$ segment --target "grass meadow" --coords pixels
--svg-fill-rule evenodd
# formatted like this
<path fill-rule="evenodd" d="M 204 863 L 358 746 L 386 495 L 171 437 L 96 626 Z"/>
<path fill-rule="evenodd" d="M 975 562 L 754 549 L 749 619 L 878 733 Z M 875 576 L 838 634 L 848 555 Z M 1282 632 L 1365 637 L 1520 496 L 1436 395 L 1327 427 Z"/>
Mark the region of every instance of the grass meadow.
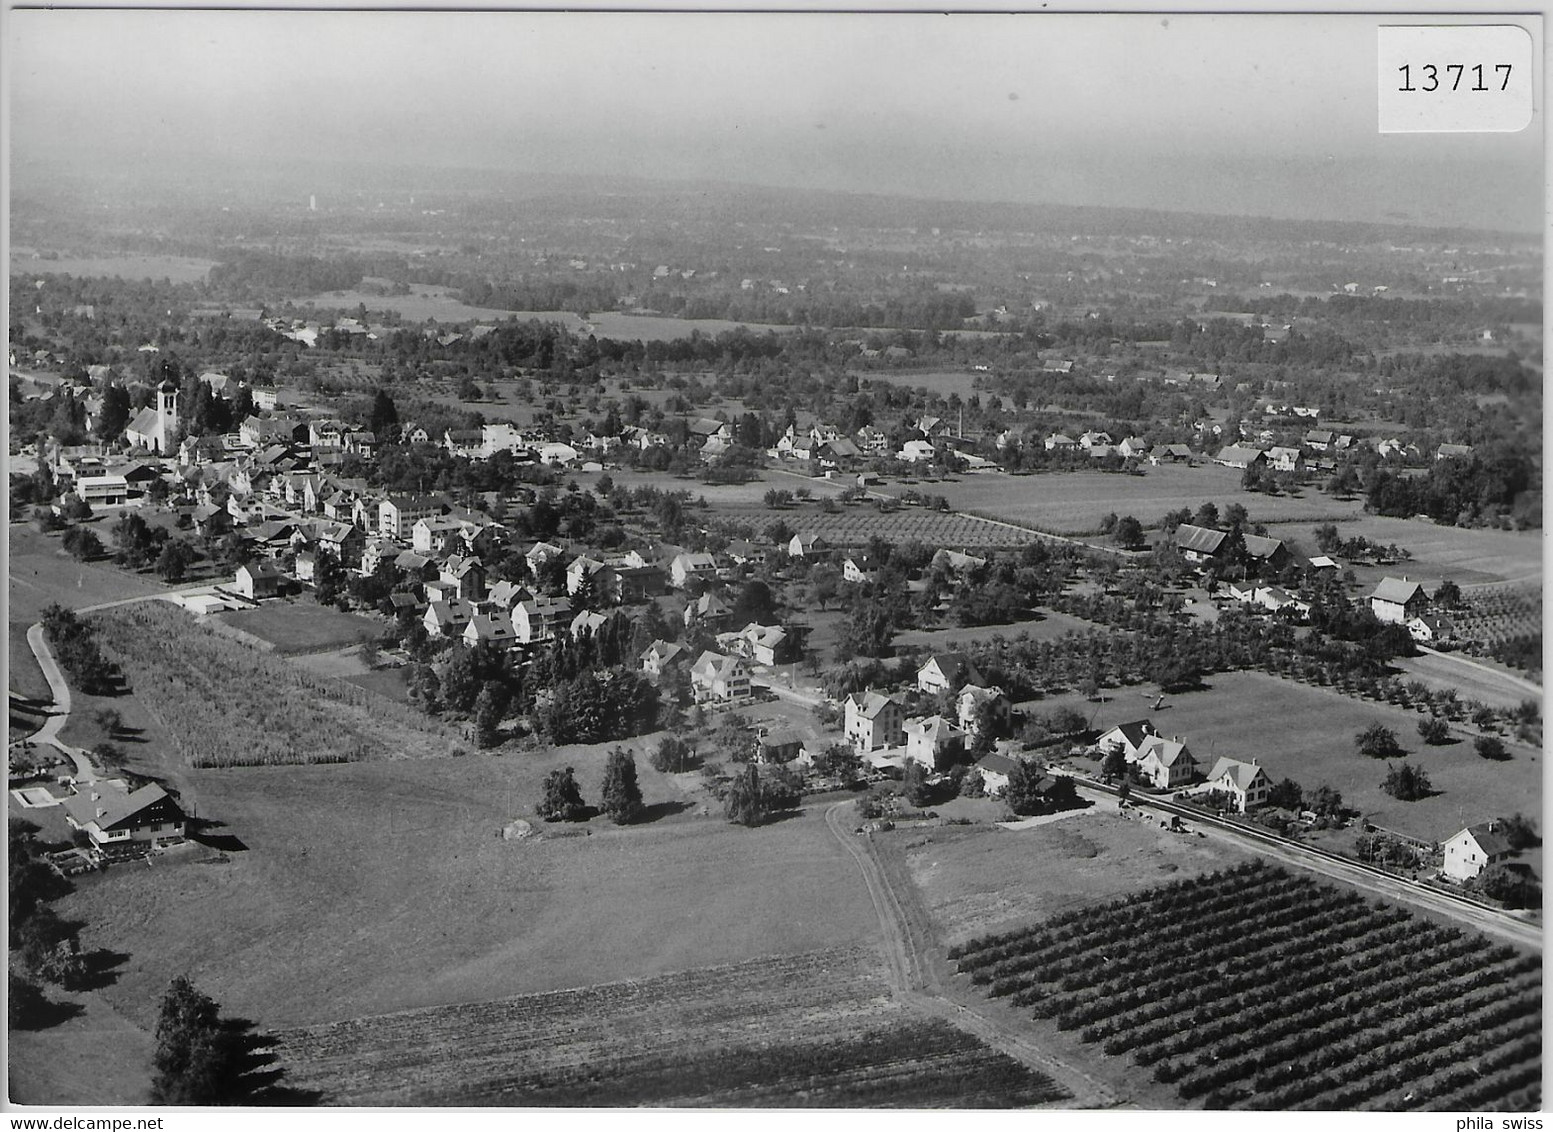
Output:
<path fill-rule="evenodd" d="M 270 601 L 255 609 L 228 611 L 214 615 L 219 621 L 270 644 L 278 654 L 285 655 L 323 651 L 351 646 L 381 636 L 384 627 L 382 623 L 367 617 L 344 612 L 309 601 L 284 602 Z"/>

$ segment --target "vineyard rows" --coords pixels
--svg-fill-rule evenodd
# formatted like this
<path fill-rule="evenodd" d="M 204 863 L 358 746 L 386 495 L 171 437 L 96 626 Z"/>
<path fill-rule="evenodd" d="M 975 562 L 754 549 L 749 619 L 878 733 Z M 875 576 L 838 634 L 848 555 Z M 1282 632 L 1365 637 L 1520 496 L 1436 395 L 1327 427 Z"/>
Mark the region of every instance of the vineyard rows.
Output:
<path fill-rule="evenodd" d="M 1419 920 L 1404 911 L 1255 862 L 1209 876 L 1173 883 L 1102 907 L 1071 912 L 1040 925 L 986 937 L 952 949 L 950 956 L 971 981 L 1115 1056 L 1126 1055 L 1189 1103 L 1249 1109 L 1532 1109 L 1540 1100 L 1540 961 L 1477 935 Z"/>
<path fill-rule="evenodd" d="M 276 1050 L 291 1085 L 321 1091 L 327 1104 L 388 1105 L 830 1107 L 1018 1107 L 1058 1100 L 1067 1095 L 1058 1085 L 940 1020 L 923 1020 L 891 998 L 871 951 L 834 949 L 629 982 L 366 1018 L 284 1032 Z"/>

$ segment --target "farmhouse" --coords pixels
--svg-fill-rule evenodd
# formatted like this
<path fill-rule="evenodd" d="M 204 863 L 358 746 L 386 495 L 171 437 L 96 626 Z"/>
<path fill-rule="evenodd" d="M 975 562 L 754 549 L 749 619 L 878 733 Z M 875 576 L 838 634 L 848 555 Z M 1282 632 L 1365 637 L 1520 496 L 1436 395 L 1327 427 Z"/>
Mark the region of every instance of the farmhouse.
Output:
<path fill-rule="evenodd" d="M 87 834 L 95 848 L 104 849 L 137 843 L 154 844 L 184 837 L 187 819 L 178 805 L 159 784 L 149 784 L 132 791 L 120 780 L 106 780 L 88 785 L 83 792 L 64 799 L 62 803 L 69 825 Z"/>
<path fill-rule="evenodd" d="M 750 687 L 748 664 L 741 658 L 706 650 L 697 660 L 690 671 L 693 698 L 696 704 L 715 703 L 732 703 L 749 699 Z"/>
<path fill-rule="evenodd" d="M 1507 838 L 1496 828 L 1497 822 L 1490 821 L 1465 828 L 1444 842 L 1442 871 L 1447 876 L 1457 880 L 1466 880 L 1474 878 L 1490 865 L 1503 862 L 1511 857 L 1514 851 Z"/>
<path fill-rule="evenodd" d="M 1299 448 L 1275 446 L 1266 451 L 1267 462 L 1277 471 L 1288 472 L 1298 472 L 1303 466 L 1303 455 Z"/>
<path fill-rule="evenodd" d="M 234 588 L 239 594 L 254 601 L 277 596 L 282 575 L 280 568 L 274 562 L 262 561 L 241 565 L 236 572 Z"/>
<path fill-rule="evenodd" d="M 1112 727 L 1097 739 L 1096 746 L 1103 754 L 1119 750 L 1123 753 L 1129 763 L 1135 763 L 1139 757 L 1144 743 L 1150 737 L 1157 736 L 1157 731 L 1150 720 L 1138 720 Z"/>
<path fill-rule="evenodd" d="M 1167 463 L 1188 462 L 1192 459 L 1193 453 L 1187 445 L 1178 443 L 1155 445 L 1149 452 L 1148 457 L 1151 464 L 1158 465 Z"/>
<path fill-rule="evenodd" d="M 1371 609 L 1376 618 L 1384 622 L 1404 625 L 1427 610 L 1428 599 L 1421 583 L 1389 577 L 1383 578 L 1370 596 Z"/>
<path fill-rule="evenodd" d="M 1453 623 L 1442 615 L 1426 613 L 1412 618 L 1407 623 L 1407 628 L 1414 641 L 1424 644 L 1432 644 L 1448 642 L 1454 638 L 1455 634 Z"/>
<path fill-rule="evenodd" d="M 877 749 L 900 745 L 904 719 L 904 700 L 898 695 L 885 696 L 871 690 L 849 694 L 845 702 L 845 732 L 847 739 L 859 754 L 866 754 Z"/>
<path fill-rule="evenodd" d="M 1161 790 L 1173 789 L 1191 782 L 1200 772 L 1199 765 L 1184 743 L 1154 735 L 1144 740 L 1135 765 L 1138 776 Z"/>
<path fill-rule="evenodd" d="M 1266 453 L 1258 449 L 1236 445 L 1230 445 L 1222 449 L 1214 458 L 1214 462 L 1224 466 L 1239 469 L 1245 469 L 1257 464 L 1264 464 L 1268 461 Z"/>
<path fill-rule="evenodd" d="M 1264 804 L 1271 787 L 1270 779 L 1259 765 L 1221 756 L 1208 776 L 1208 788 L 1226 794 L 1235 808 L 1241 813 Z"/>
<path fill-rule="evenodd" d="M 917 686 L 920 691 L 930 694 L 938 694 L 955 691 L 967 683 L 981 683 L 982 677 L 962 652 L 936 653 L 917 672 Z"/>

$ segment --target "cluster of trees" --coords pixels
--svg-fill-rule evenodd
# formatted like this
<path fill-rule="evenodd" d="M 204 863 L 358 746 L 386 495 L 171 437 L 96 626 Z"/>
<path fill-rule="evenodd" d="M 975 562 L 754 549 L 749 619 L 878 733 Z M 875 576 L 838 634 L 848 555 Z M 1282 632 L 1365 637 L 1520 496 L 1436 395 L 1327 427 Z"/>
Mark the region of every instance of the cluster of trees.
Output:
<path fill-rule="evenodd" d="M 600 790 L 601 803 L 599 810 L 617 824 L 628 824 L 640 818 L 644 809 L 634 756 L 631 752 L 617 746 L 609 753 Z M 585 821 L 596 811 L 585 803 L 575 777 L 574 767 L 553 770 L 546 776 L 542 797 L 536 808 L 538 815 L 547 822 L 566 822 Z"/>
<path fill-rule="evenodd" d="M 84 691 L 95 694 L 107 694 L 113 690 L 117 681 L 117 670 L 102 653 L 91 626 L 56 602 L 44 608 L 41 619 L 45 635 L 55 656 L 76 685 Z"/>
<path fill-rule="evenodd" d="M 1540 526 L 1540 476 L 1533 458 L 1521 448 L 1507 443 L 1489 443 L 1468 456 L 1435 461 L 1424 474 L 1411 476 L 1379 469 L 1371 480 L 1366 497 L 1366 509 L 1381 515 L 1408 517 L 1421 514 L 1445 525 L 1478 526 L 1512 520 L 1521 528 Z"/>
<path fill-rule="evenodd" d="M 1417 801 L 1428 797 L 1435 793 L 1428 772 L 1411 763 L 1392 764 L 1388 763 L 1388 771 L 1380 787 L 1387 793 L 1400 801 Z"/>
<path fill-rule="evenodd" d="M 782 766 L 762 766 L 751 761 L 727 783 L 724 799 L 725 815 L 730 822 L 750 827 L 764 824 L 780 814 L 795 809 L 802 800 L 801 784 L 794 773 Z"/>
<path fill-rule="evenodd" d="M 356 287 L 366 273 L 363 261 L 351 256 L 340 256 L 327 259 L 305 255 L 283 254 L 253 249 L 224 249 L 219 256 L 221 262 L 211 269 L 207 279 L 212 292 L 250 301 L 312 295 L 320 292 L 346 290 Z"/>
<path fill-rule="evenodd" d="M 69 891 L 69 885 L 43 860 L 43 845 L 37 840 L 38 826 L 14 817 L 8 821 L 8 901 L 9 947 L 22 972 L 12 971 L 12 1021 L 28 1021 L 17 1017 L 42 1008 L 42 1000 L 35 981 L 47 982 L 72 990 L 83 985 L 90 969 L 79 945 L 76 925 L 60 918 L 49 903 Z"/>

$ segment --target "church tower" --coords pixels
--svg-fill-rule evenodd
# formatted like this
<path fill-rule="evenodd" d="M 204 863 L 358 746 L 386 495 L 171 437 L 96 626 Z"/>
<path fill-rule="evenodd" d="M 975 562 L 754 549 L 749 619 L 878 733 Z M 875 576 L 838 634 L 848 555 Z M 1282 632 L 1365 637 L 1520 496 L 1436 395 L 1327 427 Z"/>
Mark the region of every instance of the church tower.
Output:
<path fill-rule="evenodd" d="M 169 380 L 164 380 L 158 387 L 157 415 L 158 445 L 156 446 L 159 453 L 165 455 L 170 453 L 171 445 L 177 433 L 178 425 L 177 401 L 179 393 L 178 387 Z"/>

